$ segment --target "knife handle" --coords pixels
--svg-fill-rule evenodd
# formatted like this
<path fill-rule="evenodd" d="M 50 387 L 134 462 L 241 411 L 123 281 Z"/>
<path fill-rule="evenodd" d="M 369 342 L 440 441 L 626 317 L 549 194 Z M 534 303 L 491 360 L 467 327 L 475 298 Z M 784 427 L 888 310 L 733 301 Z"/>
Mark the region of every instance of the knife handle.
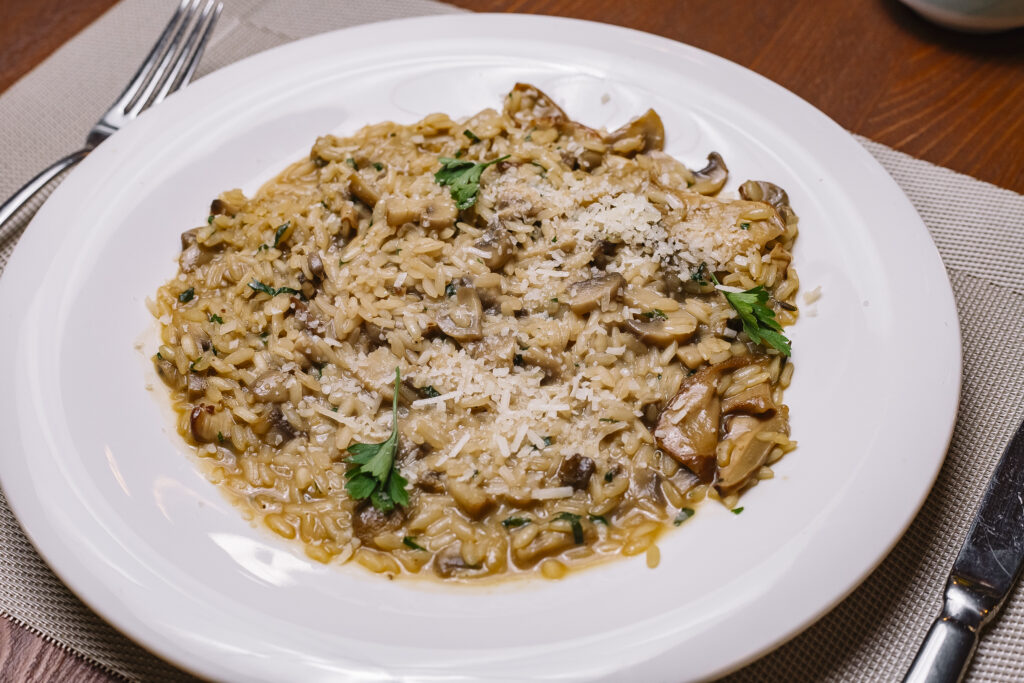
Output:
<path fill-rule="evenodd" d="M 986 590 L 984 586 L 954 575 L 947 584 L 942 612 L 932 625 L 925 639 L 904 679 L 904 683 L 957 683 L 963 678 L 978 642 L 981 629 L 991 619 L 1001 606 L 1002 598 Z"/>
<path fill-rule="evenodd" d="M 904 683 L 955 683 L 961 680 L 966 671 L 971 658 L 978 643 L 978 629 L 970 627 L 943 614 L 935 620 L 904 679 Z"/>

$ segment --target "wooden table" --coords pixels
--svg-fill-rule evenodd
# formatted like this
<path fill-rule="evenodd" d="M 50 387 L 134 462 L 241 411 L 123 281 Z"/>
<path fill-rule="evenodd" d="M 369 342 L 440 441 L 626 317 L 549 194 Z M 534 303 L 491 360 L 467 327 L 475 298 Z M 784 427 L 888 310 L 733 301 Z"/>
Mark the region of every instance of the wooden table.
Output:
<path fill-rule="evenodd" d="M 744 0 L 454 0 L 454 4 L 477 11 L 511 11 L 583 18 L 636 28 L 688 43 L 742 64 L 792 90 L 849 129 L 907 153 L 1024 194 L 1024 29 L 992 36 L 965 36 L 931 26 L 894 0 L 790 0 L 784 3 Z M 0 7 L 0 93 L 12 83 L 114 4 L 114 0 L 4 0 Z M 0 619 L 0 681 L 111 681 L 115 679 L 9 621 Z"/>

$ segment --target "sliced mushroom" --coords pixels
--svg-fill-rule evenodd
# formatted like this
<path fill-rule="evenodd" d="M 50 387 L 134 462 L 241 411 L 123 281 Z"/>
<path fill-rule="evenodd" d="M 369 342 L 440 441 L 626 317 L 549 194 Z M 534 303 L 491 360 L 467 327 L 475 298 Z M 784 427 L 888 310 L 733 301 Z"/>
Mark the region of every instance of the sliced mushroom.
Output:
<path fill-rule="evenodd" d="M 563 458 L 559 466 L 557 473 L 560 483 L 565 486 L 570 486 L 576 490 L 586 489 L 596 468 L 594 461 L 590 458 L 579 454 L 575 454 L 567 458 Z"/>
<path fill-rule="evenodd" d="M 185 385 L 187 398 L 191 401 L 201 397 L 205 395 L 207 387 L 207 379 L 202 375 L 192 372 L 187 375 Z"/>
<path fill-rule="evenodd" d="M 625 321 L 625 327 L 646 343 L 664 347 L 674 342 L 686 342 L 695 334 L 697 327 L 697 321 L 692 315 L 684 310 L 680 309 L 666 313 L 660 312 L 654 312 L 649 318 L 641 319 L 632 319 Z"/>
<path fill-rule="evenodd" d="M 517 566 L 524 568 L 531 566 L 541 559 L 555 555 L 576 545 L 572 534 L 559 531 L 541 531 L 526 547 L 512 549 L 512 557 Z"/>
<path fill-rule="evenodd" d="M 574 283 L 569 286 L 568 291 L 570 298 L 569 306 L 573 312 L 581 315 L 601 307 L 607 307 L 625 283 L 623 276 L 615 272 Z"/>
<path fill-rule="evenodd" d="M 729 419 L 725 440 L 732 442 L 731 455 L 727 466 L 719 468 L 717 486 L 722 495 L 728 495 L 740 490 L 749 483 L 766 461 L 775 445 L 775 441 L 759 438 L 763 434 L 775 432 L 789 436 L 788 407 L 782 405 L 770 418 L 760 418 L 744 415 L 735 415 Z"/>
<path fill-rule="evenodd" d="M 225 440 L 230 432 L 233 423 L 230 413 L 215 409 L 213 405 L 201 404 L 195 406 L 190 413 L 190 430 L 193 437 L 196 441 L 201 443 L 220 442 Z"/>
<path fill-rule="evenodd" d="M 721 373 L 751 362 L 747 357 L 733 357 L 715 366 L 707 367 L 683 380 L 677 393 L 668 403 L 659 417 L 654 433 L 658 447 L 681 464 L 687 467 L 704 482 L 710 482 L 714 476 L 716 465 L 716 449 L 718 442 L 721 408 L 717 390 Z"/>
<path fill-rule="evenodd" d="M 374 507 L 368 500 L 358 505 L 353 515 L 352 522 L 353 533 L 365 544 L 376 547 L 375 538 L 384 533 L 398 530 L 403 524 L 405 515 L 401 508 L 397 508 L 389 513 L 385 513 Z"/>
<path fill-rule="evenodd" d="M 695 183 L 690 189 L 696 192 L 706 195 L 713 195 L 720 191 L 726 182 L 728 175 L 728 169 L 721 155 L 716 152 L 712 152 L 707 156 L 708 164 L 700 170 L 694 173 Z"/>
<path fill-rule="evenodd" d="M 434 563 L 434 570 L 441 578 L 450 578 L 457 575 L 462 571 L 467 570 L 478 569 L 479 567 L 468 564 L 462 556 L 459 546 L 457 545 L 446 549 L 437 554 Z"/>
<path fill-rule="evenodd" d="M 203 228 L 194 228 L 181 234 L 181 240 L 182 250 L 179 256 L 179 264 L 183 272 L 189 273 L 194 271 L 198 267 L 204 265 L 213 259 L 216 251 L 198 244 L 198 233 Z"/>
<path fill-rule="evenodd" d="M 293 439 L 297 433 L 294 427 L 287 419 L 279 407 L 275 405 L 263 417 L 259 424 L 254 426 L 254 431 L 261 432 L 265 441 L 272 446 L 279 446 Z"/>
<path fill-rule="evenodd" d="M 742 413 L 767 417 L 774 413 L 776 409 L 768 383 L 762 382 L 722 401 L 721 410 L 723 414 Z"/>
<path fill-rule="evenodd" d="M 372 209 L 376 205 L 380 198 L 380 193 L 376 186 L 366 180 L 358 173 L 352 173 L 349 182 L 349 189 L 352 195 Z"/>
<path fill-rule="evenodd" d="M 314 251 L 307 255 L 307 264 L 311 274 L 316 281 L 320 281 L 327 277 L 322 258 L 318 252 Z"/>
<path fill-rule="evenodd" d="M 519 351 L 524 365 L 532 365 L 541 368 L 548 379 L 557 379 L 561 377 L 565 369 L 562 358 L 558 356 L 550 350 L 536 346 L 530 346 L 529 348 Z"/>
<path fill-rule="evenodd" d="M 594 241 L 592 249 L 592 258 L 589 264 L 602 270 L 604 270 L 612 260 L 621 244 L 602 239 Z"/>
<path fill-rule="evenodd" d="M 510 336 L 488 336 L 478 341 L 465 343 L 463 347 L 471 357 L 488 361 L 500 367 L 511 367 L 518 349 L 514 338 Z"/>
<path fill-rule="evenodd" d="M 444 492 L 444 477 L 441 472 L 434 470 L 429 470 L 417 479 L 416 486 L 425 492 L 437 494 Z"/>
<path fill-rule="evenodd" d="M 474 248 L 487 253 L 482 259 L 484 263 L 490 270 L 495 271 L 500 269 L 510 260 L 514 253 L 515 245 L 507 230 L 502 227 L 492 227 L 478 240 L 474 244 Z"/>
<path fill-rule="evenodd" d="M 482 338 L 482 305 L 475 289 L 470 286 L 461 286 L 456 289 L 455 300 L 446 302 L 438 319 L 438 324 L 444 334 L 453 339 L 460 342 L 476 341 Z"/>
<path fill-rule="evenodd" d="M 648 468 L 643 468 L 637 472 L 633 481 L 634 494 L 637 498 L 654 502 L 663 506 L 666 501 L 661 486 L 663 477 L 658 471 Z"/>
<path fill-rule="evenodd" d="M 463 511 L 472 519 L 479 519 L 493 507 L 494 500 L 488 496 L 484 490 L 474 484 L 452 480 L 447 480 L 446 485 L 447 492 Z"/>
<path fill-rule="evenodd" d="M 292 296 L 290 300 L 289 310 L 293 312 L 295 320 L 298 322 L 301 328 L 313 332 L 318 335 L 329 337 L 333 335 L 334 324 L 333 319 L 326 321 L 315 312 L 321 310 L 315 306 L 315 302 L 309 305 L 297 297 Z"/>
<path fill-rule="evenodd" d="M 545 124 L 550 125 L 569 120 L 564 111 L 548 96 L 533 85 L 522 83 L 516 83 L 505 102 L 504 112 L 524 127 L 529 124 Z"/>
<path fill-rule="evenodd" d="M 748 180 L 741 185 L 739 189 L 740 196 L 744 199 L 752 201 L 760 201 L 768 204 L 774 208 L 785 223 L 790 224 L 798 218 L 790 205 L 788 195 L 781 187 L 767 181 L 760 181 Z"/>
<path fill-rule="evenodd" d="M 297 337 L 294 349 L 310 362 L 317 365 L 330 362 L 334 362 L 335 358 L 328 345 L 321 340 L 314 338 L 307 334 L 303 333 Z"/>
<path fill-rule="evenodd" d="M 662 150 L 664 146 L 664 127 L 660 117 L 653 109 L 649 110 L 608 135 L 606 139 L 613 151 L 624 156 L 632 157 L 636 154 L 654 150 Z"/>
<path fill-rule="evenodd" d="M 288 380 L 288 375 L 278 370 L 271 370 L 262 374 L 254 383 L 251 388 L 252 393 L 261 401 L 265 402 L 278 403 L 282 402 L 288 399 L 290 393 L 286 385 Z"/>
<path fill-rule="evenodd" d="M 417 223 L 426 229 L 442 229 L 453 225 L 457 216 L 457 212 L 454 202 L 448 196 L 439 196 L 417 199 L 397 197 L 390 197 L 385 201 L 386 217 L 388 224 L 392 227 L 399 227 L 407 223 Z"/>

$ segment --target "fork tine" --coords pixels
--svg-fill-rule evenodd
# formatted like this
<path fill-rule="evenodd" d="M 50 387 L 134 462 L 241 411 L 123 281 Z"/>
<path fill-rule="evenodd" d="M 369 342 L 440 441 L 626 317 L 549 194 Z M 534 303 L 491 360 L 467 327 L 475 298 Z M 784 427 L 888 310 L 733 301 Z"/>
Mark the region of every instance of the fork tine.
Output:
<path fill-rule="evenodd" d="M 172 36 L 186 12 L 186 8 L 192 0 L 182 0 L 155 44 L 129 83 L 111 108 L 111 110 L 119 109 L 123 112 L 127 110 L 127 106 L 137 96 L 149 79 L 149 75 L 167 48 Z"/>
<path fill-rule="evenodd" d="M 189 83 L 200 60 L 209 37 L 223 8 L 222 2 L 208 1 L 189 36 L 171 71 L 166 78 L 162 86 L 152 100 L 152 104 L 160 102 L 170 93 Z"/>
<path fill-rule="evenodd" d="M 184 17 L 178 26 L 167 48 L 164 52 L 156 68 L 151 70 L 148 80 L 144 88 L 125 113 L 126 117 L 133 118 L 149 105 L 151 98 L 167 72 L 172 60 L 178 51 L 180 46 L 183 42 L 187 31 L 197 13 L 200 0 L 188 0 L 188 6 Z"/>

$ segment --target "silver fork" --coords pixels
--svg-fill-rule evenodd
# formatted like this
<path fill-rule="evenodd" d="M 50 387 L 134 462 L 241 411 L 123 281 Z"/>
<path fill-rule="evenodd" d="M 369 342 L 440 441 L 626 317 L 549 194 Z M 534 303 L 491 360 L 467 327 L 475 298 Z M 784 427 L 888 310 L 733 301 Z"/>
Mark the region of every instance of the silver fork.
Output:
<path fill-rule="evenodd" d="M 37 175 L 0 206 L 0 245 L 13 236 L 15 229 L 11 218 L 41 190 L 64 171 L 76 165 L 108 137 L 147 108 L 158 103 L 190 81 L 222 9 L 222 3 L 212 0 L 181 0 L 180 4 L 154 46 L 127 87 L 91 130 L 82 149 L 60 159 Z"/>

